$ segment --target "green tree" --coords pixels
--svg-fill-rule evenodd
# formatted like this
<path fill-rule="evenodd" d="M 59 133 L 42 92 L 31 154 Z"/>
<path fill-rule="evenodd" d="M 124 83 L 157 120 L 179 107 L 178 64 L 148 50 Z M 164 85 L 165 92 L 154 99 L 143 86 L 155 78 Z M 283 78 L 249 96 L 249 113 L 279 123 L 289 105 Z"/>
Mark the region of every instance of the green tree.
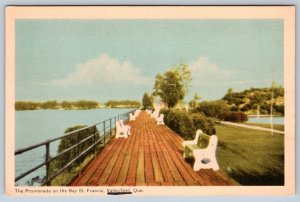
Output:
<path fill-rule="evenodd" d="M 145 109 L 148 108 L 153 108 L 153 102 L 152 97 L 147 94 L 149 93 L 144 93 L 143 97 L 142 104 Z"/>
<path fill-rule="evenodd" d="M 189 102 L 189 106 L 192 108 L 196 108 L 200 99 L 203 98 L 197 93 L 195 93 L 193 98 L 194 99 Z"/>
<path fill-rule="evenodd" d="M 189 84 L 191 80 L 191 73 L 187 65 L 181 64 L 178 67 L 167 70 L 164 74 L 157 74 L 154 89 L 154 96 L 159 95 L 163 101 L 164 102 L 166 103 L 169 108 L 173 108 L 177 103 L 183 100 L 188 90 Z"/>

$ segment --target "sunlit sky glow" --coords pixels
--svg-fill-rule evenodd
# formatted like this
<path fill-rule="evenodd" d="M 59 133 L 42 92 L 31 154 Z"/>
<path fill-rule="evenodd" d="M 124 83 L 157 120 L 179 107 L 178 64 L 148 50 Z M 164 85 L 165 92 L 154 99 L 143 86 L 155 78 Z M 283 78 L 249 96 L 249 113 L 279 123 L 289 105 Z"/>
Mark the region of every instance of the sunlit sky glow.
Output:
<path fill-rule="evenodd" d="M 144 92 L 152 92 L 156 74 L 165 72 L 169 68 L 182 63 L 188 64 L 191 70 L 193 78 L 186 101 L 190 100 L 195 92 L 201 95 L 204 100 L 220 99 L 227 92 L 228 88 L 238 91 L 253 87 L 269 87 L 274 80 L 283 86 L 283 20 L 278 20 L 16 20 L 16 100 L 33 100 L 37 101 L 52 100 L 70 100 L 87 99 L 102 102 L 112 99 L 128 99 L 141 100 Z"/>

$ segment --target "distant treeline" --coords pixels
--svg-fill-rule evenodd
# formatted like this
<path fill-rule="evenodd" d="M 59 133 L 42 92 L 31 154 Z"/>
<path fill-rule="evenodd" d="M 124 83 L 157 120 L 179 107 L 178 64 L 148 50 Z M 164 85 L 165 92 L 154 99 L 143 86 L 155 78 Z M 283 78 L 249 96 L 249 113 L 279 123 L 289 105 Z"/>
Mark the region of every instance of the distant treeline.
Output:
<path fill-rule="evenodd" d="M 140 107 L 141 103 L 137 101 L 131 100 L 119 100 L 121 101 L 114 100 L 110 100 L 105 103 L 105 105 L 106 107 L 115 108 L 127 107 L 130 108 L 136 108 Z"/>
<path fill-rule="evenodd" d="M 65 110 L 72 109 L 92 109 L 99 108 L 99 103 L 95 101 L 80 100 L 78 101 L 67 101 L 57 102 L 56 100 L 52 100 L 50 101 L 41 102 L 23 101 L 17 101 L 15 104 L 15 109 L 18 110 L 29 110 L 48 109 L 67 109 Z"/>
<path fill-rule="evenodd" d="M 240 111 L 244 112 L 248 114 L 256 114 L 258 108 L 261 114 L 270 114 L 271 109 L 270 107 L 272 102 L 273 109 L 272 113 L 279 115 L 284 115 L 284 88 L 280 86 L 279 87 L 267 88 L 253 88 L 245 90 L 241 92 L 229 92 L 221 99 L 227 102 L 227 104 L 231 106 L 231 111 Z"/>
<path fill-rule="evenodd" d="M 18 110 L 29 110 L 50 109 L 58 109 L 73 110 L 77 109 L 81 110 L 86 109 L 95 109 L 104 107 L 117 108 L 133 108 L 138 107 L 140 106 L 140 102 L 136 101 L 128 100 L 115 101 L 117 100 L 110 100 L 102 105 L 98 102 L 94 101 L 83 100 L 75 101 L 65 101 L 59 102 L 55 100 L 52 100 L 43 102 L 25 101 L 16 101 L 15 104 L 15 109 Z"/>

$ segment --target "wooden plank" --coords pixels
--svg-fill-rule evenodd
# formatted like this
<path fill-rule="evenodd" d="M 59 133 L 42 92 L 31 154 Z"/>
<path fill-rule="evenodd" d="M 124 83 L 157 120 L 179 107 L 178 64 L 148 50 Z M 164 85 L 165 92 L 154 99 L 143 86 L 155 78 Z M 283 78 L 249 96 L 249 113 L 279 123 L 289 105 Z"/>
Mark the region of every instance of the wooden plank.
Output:
<path fill-rule="evenodd" d="M 145 131 L 144 140 L 144 144 L 145 166 L 145 177 L 146 183 L 155 181 L 154 180 L 154 173 L 152 164 L 152 160 L 150 151 L 149 136 L 149 132 L 147 126 L 146 128 L 147 124 L 146 122 L 145 124 L 144 133 Z"/>
<path fill-rule="evenodd" d="M 160 165 L 161 166 L 165 182 L 171 182 L 175 180 L 183 180 L 183 179 L 180 175 L 177 170 L 173 165 L 171 160 L 168 155 L 166 157 L 164 148 L 165 149 L 162 145 L 162 144 L 161 140 L 157 138 L 157 134 L 156 128 L 158 127 L 156 123 L 156 121 L 152 121 L 151 129 L 153 134 L 153 140 L 155 143 L 155 148 L 157 152 Z"/>
<path fill-rule="evenodd" d="M 96 158 L 96 159 L 91 162 L 85 170 L 70 186 L 79 186 L 86 185 L 88 181 L 92 176 L 96 170 L 97 168 L 111 151 L 113 149 L 121 142 L 117 141 L 119 140 L 113 139 L 101 152 Z"/>
<path fill-rule="evenodd" d="M 120 138 L 121 143 L 115 151 L 111 151 L 113 152 L 113 156 L 110 159 L 102 174 L 101 175 L 98 180 L 97 183 L 98 186 L 102 186 L 108 183 L 107 182 L 107 181 L 116 163 L 121 151 L 125 145 L 128 139 L 122 138 Z"/>
<path fill-rule="evenodd" d="M 126 153 L 128 152 L 130 143 L 135 139 L 131 136 L 130 135 L 126 141 L 125 145 L 122 150 L 113 169 L 107 181 L 107 184 L 116 184 L 116 181 L 122 166 L 123 162 L 125 158 Z"/>
<path fill-rule="evenodd" d="M 119 186 L 125 185 L 126 179 L 128 172 L 131 158 L 132 150 L 133 152 L 133 147 L 135 143 L 137 137 L 136 134 L 136 124 L 133 124 L 132 127 L 131 135 L 132 141 L 130 142 L 128 150 L 126 154 L 125 155 L 119 174 L 115 183 L 118 187 Z"/>
<path fill-rule="evenodd" d="M 139 140 L 138 157 L 137 166 L 136 181 L 136 185 L 139 186 L 145 185 L 146 180 L 145 179 L 145 170 L 144 147 L 144 136 L 146 135 L 145 132 L 145 125 L 142 125 L 142 127 L 140 127 Z"/>
<path fill-rule="evenodd" d="M 147 130 L 149 131 L 148 135 L 149 134 L 148 138 L 149 140 L 149 146 L 151 157 L 153 170 L 154 172 L 154 178 L 156 182 L 163 182 L 164 180 L 164 179 L 160 165 L 158 157 L 156 151 L 155 147 L 155 143 L 153 139 L 154 134 L 153 133 L 150 129 L 149 124 L 150 126 L 150 120 L 147 124 Z"/>
<path fill-rule="evenodd" d="M 86 184 L 86 185 L 93 186 L 97 185 L 97 182 L 98 180 L 105 168 L 112 156 L 113 156 L 114 152 L 122 142 L 121 139 L 118 139 L 118 143 L 115 148 L 112 148 L 112 149 L 101 163 L 96 169 L 95 171 L 89 180 Z"/>
<path fill-rule="evenodd" d="M 189 173 L 186 169 L 181 163 L 167 141 L 166 141 L 164 132 L 165 132 L 162 128 L 158 127 L 154 130 L 156 130 L 156 136 L 161 148 L 162 148 L 164 155 L 170 169 L 175 181 L 184 181 L 189 185 L 198 185 L 198 183 L 191 177 Z"/>
<path fill-rule="evenodd" d="M 198 182 L 201 185 L 212 185 L 212 183 L 206 179 L 196 173 L 191 166 L 191 165 L 186 162 L 183 157 L 182 152 L 178 151 L 176 146 L 173 144 L 169 144 L 169 145 L 173 150 L 178 159 L 180 160 L 182 164 L 186 169 L 194 180 Z M 172 139 L 173 135 L 168 132 L 170 131 L 166 132 L 164 137 L 169 139 L 170 140 Z"/>
<path fill-rule="evenodd" d="M 134 146 L 133 145 L 133 150 L 131 155 L 129 167 L 127 175 L 126 182 L 125 184 L 129 186 L 134 186 L 136 185 L 136 181 L 137 165 L 138 156 L 139 142 L 140 137 L 138 136 L 141 134 L 137 133 L 132 134 L 136 136 L 136 140 Z"/>
<path fill-rule="evenodd" d="M 217 174 L 216 171 L 212 171 L 212 173 L 210 173 L 206 171 L 202 172 L 201 177 L 203 177 L 203 175 L 207 175 L 205 181 L 203 181 L 203 178 L 201 179 L 194 175 L 195 173 L 194 171 L 189 173 L 201 184 L 206 185 L 217 185 L 232 184 L 229 182 L 220 174 Z M 168 134 L 168 138 L 170 138 L 170 134 L 172 138 L 173 136 L 174 131 L 171 131 L 171 133 L 169 132 L 165 134 Z M 207 174 L 204 174 L 205 173 Z"/>

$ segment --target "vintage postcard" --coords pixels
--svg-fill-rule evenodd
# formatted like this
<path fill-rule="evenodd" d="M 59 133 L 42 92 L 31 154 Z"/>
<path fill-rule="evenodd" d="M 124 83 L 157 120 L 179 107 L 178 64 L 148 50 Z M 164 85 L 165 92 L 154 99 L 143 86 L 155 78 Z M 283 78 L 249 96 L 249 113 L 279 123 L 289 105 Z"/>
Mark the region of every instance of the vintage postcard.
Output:
<path fill-rule="evenodd" d="M 295 6 L 120 6 L 7 6 L 6 11 L 6 162 L 6 194 L 11 195 L 51 196 L 58 195 L 78 196 L 138 195 L 290 195 L 295 194 Z"/>

